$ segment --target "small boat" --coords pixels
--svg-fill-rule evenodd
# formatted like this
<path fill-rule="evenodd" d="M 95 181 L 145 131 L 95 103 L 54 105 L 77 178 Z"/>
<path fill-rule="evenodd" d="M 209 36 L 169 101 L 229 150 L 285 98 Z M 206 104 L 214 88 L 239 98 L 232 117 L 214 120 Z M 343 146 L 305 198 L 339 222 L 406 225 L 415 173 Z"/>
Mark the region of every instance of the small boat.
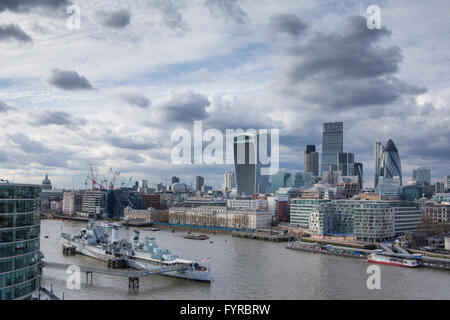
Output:
<path fill-rule="evenodd" d="M 50 237 L 47 235 L 43 237 L 46 238 L 46 239 Z"/>
<path fill-rule="evenodd" d="M 151 231 L 159 231 L 162 229 L 158 228 L 152 228 Z"/>
<path fill-rule="evenodd" d="M 191 234 L 187 234 L 183 237 L 186 239 L 199 240 L 205 240 L 209 239 L 209 237 L 205 235 L 202 234 L 198 235 Z"/>

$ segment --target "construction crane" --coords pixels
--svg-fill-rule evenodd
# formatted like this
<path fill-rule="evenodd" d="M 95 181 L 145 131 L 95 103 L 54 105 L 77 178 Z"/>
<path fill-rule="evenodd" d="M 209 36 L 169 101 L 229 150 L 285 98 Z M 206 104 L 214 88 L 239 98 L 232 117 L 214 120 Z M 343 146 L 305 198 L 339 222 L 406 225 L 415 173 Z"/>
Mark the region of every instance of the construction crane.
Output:
<path fill-rule="evenodd" d="M 119 177 L 120 173 L 121 172 L 115 172 L 113 178 L 110 182 L 110 187 L 109 185 L 110 190 L 113 190 L 114 189 L 114 185 L 117 178 Z"/>

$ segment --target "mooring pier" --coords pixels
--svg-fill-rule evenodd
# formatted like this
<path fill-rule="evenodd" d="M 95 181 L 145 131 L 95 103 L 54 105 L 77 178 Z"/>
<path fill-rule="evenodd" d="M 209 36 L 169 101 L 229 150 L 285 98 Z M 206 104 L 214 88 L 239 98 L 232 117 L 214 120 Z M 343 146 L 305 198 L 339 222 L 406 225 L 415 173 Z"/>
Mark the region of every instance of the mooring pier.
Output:
<path fill-rule="evenodd" d="M 179 271 L 184 270 L 188 267 L 179 265 L 169 267 L 165 266 L 159 268 L 155 268 L 151 270 L 114 270 L 103 268 L 94 267 L 88 266 L 83 266 L 72 264 L 60 263 L 54 262 L 42 261 L 41 265 L 43 268 L 61 270 L 68 270 L 69 267 L 73 266 L 77 266 L 80 270 L 80 272 L 86 273 L 86 282 L 89 282 L 89 275 L 90 277 L 90 283 L 92 283 L 94 273 L 112 276 L 123 277 L 128 278 L 129 282 L 129 288 L 134 289 L 139 288 L 139 278 L 146 276 L 161 274 L 174 271 Z"/>

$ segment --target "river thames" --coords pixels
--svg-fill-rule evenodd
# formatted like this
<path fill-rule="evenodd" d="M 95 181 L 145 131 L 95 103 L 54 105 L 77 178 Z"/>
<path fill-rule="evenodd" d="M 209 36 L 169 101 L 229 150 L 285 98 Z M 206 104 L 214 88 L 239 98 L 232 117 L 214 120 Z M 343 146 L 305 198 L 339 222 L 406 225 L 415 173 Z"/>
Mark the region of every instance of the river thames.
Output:
<path fill-rule="evenodd" d="M 165 247 L 182 258 L 199 261 L 210 256 L 212 282 L 209 284 L 158 275 L 141 278 L 139 290 L 128 290 L 128 279 L 98 274 L 93 274 L 93 284 L 86 284 L 85 274 L 81 278 L 81 289 L 66 289 L 66 280 L 68 276 L 65 271 L 44 269 L 42 285 L 48 289 L 52 286 L 55 294 L 61 297 L 63 291 L 65 299 L 91 300 L 96 299 L 188 299 L 196 300 L 209 299 L 361 299 L 450 299 L 450 272 L 425 268 L 412 269 L 380 265 L 381 273 L 381 289 L 368 289 L 366 284 L 369 276 L 366 269 L 369 265 L 365 260 L 303 252 L 285 249 L 285 243 L 276 243 L 236 238 L 229 235 L 209 235 L 210 239 L 202 241 L 184 239 L 183 235 L 187 232 L 154 231 L 144 228 L 141 232 L 141 240 L 146 236 L 155 237 L 160 247 Z M 106 263 L 82 255 L 66 256 L 62 255 L 60 232 L 72 233 L 78 232 L 86 223 L 41 220 L 41 249 L 46 261 L 101 267 L 106 268 Z M 121 237 L 131 236 L 133 228 L 121 230 Z"/>

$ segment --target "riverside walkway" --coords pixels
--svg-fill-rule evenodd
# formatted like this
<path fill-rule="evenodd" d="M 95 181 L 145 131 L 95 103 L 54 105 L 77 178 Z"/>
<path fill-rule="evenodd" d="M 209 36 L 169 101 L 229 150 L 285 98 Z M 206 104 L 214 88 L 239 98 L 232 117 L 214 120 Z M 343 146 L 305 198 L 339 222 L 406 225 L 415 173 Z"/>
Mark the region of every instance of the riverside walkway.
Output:
<path fill-rule="evenodd" d="M 111 276 L 124 277 L 129 279 L 129 288 L 139 288 L 139 278 L 144 276 L 148 276 L 166 273 L 176 271 L 186 270 L 187 267 L 178 265 L 171 267 L 165 267 L 155 268 L 151 270 L 134 270 L 136 269 L 129 270 L 125 269 L 121 270 L 114 270 L 103 268 L 94 267 L 88 266 L 81 266 L 73 264 L 59 263 L 54 262 L 42 261 L 41 266 L 46 269 L 67 270 L 72 266 L 77 266 L 80 270 L 80 272 L 86 273 L 86 281 L 89 282 L 89 274 L 91 277 L 91 284 L 93 273 L 107 275 Z"/>

